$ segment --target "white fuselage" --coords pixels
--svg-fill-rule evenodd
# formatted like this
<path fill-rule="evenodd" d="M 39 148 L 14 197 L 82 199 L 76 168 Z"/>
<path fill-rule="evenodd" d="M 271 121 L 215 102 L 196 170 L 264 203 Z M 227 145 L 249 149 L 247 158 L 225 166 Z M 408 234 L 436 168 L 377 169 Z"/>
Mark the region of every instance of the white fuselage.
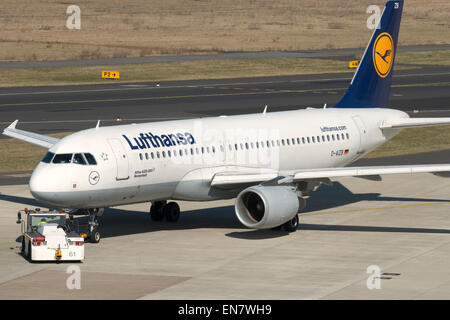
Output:
<path fill-rule="evenodd" d="M 30 180 L 30 190 L 37 199 L 52 205 L 75 208 L 103 207 L 131 203 L 159 200 L 175 199 L 203 201 L 235 197 L 240 190 L 217 190 L 209 185 L 216 172 L 269 172 L 282 173 L 286 171 L 345 166 L 392 138 L 400 130 L 381 130 L 380 126 L 387 120 L 409 117 L 406 113 L 393 109 L 369 109 L 315 109 L 173 121 L 147 123 L 94 128 L 75 133 L 64 138 L 48 151 L 57 155 L 64 154 L 90 153 L 95 157 L 96 165 L 69 163 L 39 163 Z"/>

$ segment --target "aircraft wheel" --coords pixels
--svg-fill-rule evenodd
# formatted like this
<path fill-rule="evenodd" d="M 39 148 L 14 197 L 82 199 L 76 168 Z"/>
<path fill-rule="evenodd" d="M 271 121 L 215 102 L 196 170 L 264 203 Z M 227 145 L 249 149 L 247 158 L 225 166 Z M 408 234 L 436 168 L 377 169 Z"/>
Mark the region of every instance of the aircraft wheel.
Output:
<path fill-rule="evenodd" d="M 159 221 L 163 220 L 164 216 L 163 210 L 166 204 L 166 201 L 157 201 L 153 203 L 152 204 L 150 208 L 150 216 L 152 221 Z"/>
<path fill-rule="evenodd" d="M 101 236 L 100 232 L 96 229 L 94 229 L 89 235 L 88 237 L 90 242 L 93 243 L 99 243 L 101 238 Z"/>
<path fill-rule="evenodd" d="M 295 217 L 286 223 L 282 225 L 282 230 L 288 232 L 294 232 L 297 230 L 299 223 L 299 219 L 297 214 Z"/>
<path fill-rule="evenodd" d="M 175 222 L 179 220 L 180 214 L 180 209 L 177 203 L 175 202 L 169 202 L 168 204 L 164 206 L 163 210 L 164 216 L 165 216 L 167 221 L 171 222 Z"/>

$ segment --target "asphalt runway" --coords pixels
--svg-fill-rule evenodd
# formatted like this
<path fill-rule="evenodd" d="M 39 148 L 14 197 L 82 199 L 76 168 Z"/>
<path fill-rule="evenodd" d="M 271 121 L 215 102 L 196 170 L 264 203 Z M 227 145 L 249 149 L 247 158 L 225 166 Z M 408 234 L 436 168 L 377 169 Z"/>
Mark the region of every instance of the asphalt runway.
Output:
<path fill-rule="evenodd" d="M 5 88 L 0 89 L 0 126 L 5 127 L 16 119 L 20 120 L 18 128 L 43 133 L 75 131 L 93 127 L 101 119 L 101 125 L 115 125 L 117 117 L 121 117 L 123 123 L 156 121 L 249 113 L 262 112 L 266 104 L 269 112 L 313 107 L 320 108 L 325 104 L 332 106 L 339 101 L 347 89 L 352 76 L 350 72 L 341 74 L 329 74 L 216 80 L 161 82 L 158 88 L 155 83 L 121 83 L 112 81 L 101 85 L 49 87 Z M 424 67 L 395 72 L 391 93 L 391 107 L 412 113 L 414 106 L 420 109 L 419 116 L 427 117 L 442 116 L 450 116 L 450 67 Z"/>

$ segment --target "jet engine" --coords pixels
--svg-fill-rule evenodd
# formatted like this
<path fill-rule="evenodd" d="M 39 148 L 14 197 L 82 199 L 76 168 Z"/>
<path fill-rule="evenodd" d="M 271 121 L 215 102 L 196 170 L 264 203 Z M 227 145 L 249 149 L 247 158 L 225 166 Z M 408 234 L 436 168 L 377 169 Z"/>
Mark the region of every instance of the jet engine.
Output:
<path fill-rule="evenodd" d="M 240 222 L 249 228 L 260 229 L 268 229 L 277 227 L 291 220 L 297 215 L 299 208 L 303 206 L 304 199 L 298 197 L 294 188 L 286 186 L 265 186 L 259 185 L 246 188 L 236 197 L 235 210 L 237 216 Z"/>

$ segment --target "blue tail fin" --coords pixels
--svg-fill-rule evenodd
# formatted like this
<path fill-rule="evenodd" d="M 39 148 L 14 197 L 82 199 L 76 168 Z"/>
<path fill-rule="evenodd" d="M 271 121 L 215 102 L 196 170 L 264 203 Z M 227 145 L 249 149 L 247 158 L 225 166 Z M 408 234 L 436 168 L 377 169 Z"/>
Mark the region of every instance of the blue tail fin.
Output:
<path fill-rule="evenodd" d="M 392 78 L 392 73 L 396 53 L 398 36 L 403 6 L 403 0 L 387 1 L 379 23 L 372 36 L 357 70 L 345 95 L 335 108 L 365 108 L 388 107 L 390 89 Z"/>

